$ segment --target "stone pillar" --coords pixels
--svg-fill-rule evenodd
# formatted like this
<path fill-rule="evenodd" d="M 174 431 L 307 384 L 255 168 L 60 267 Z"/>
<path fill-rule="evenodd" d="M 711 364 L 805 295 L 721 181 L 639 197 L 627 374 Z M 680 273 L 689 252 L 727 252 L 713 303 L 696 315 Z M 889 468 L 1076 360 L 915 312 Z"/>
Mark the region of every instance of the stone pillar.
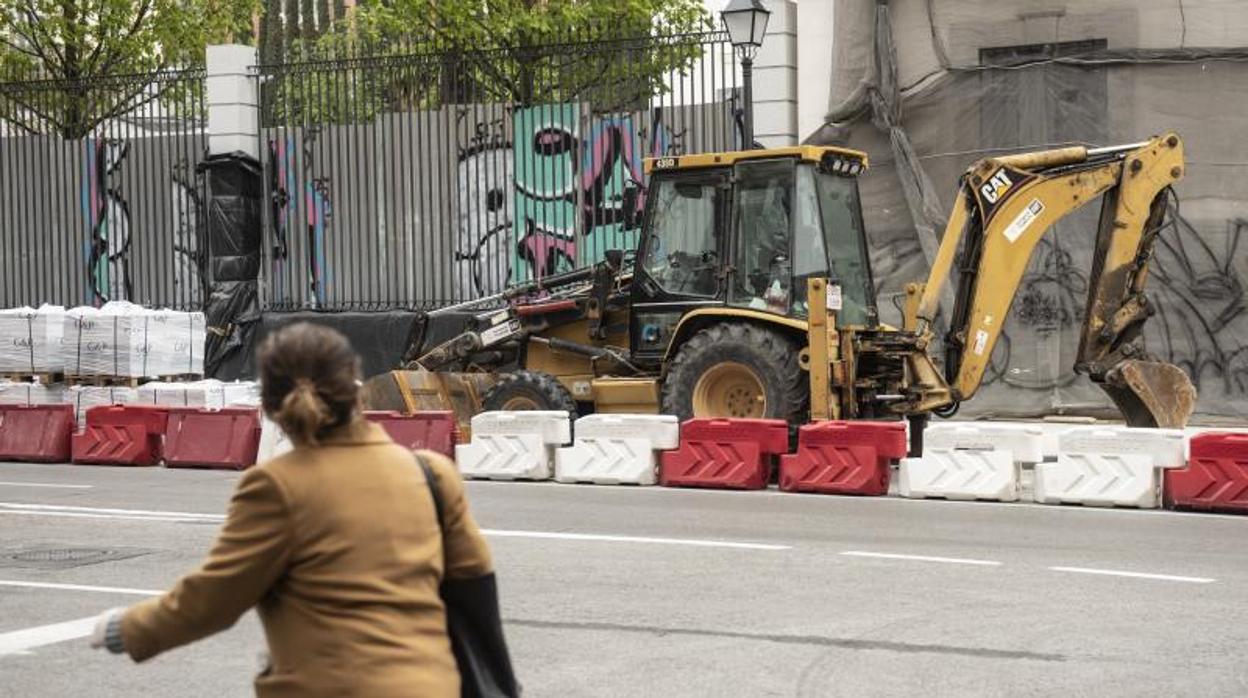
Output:
<path fill-rule="evenodd" d="M 765 38 L 753 66 L 754 139 L 766 147 L 778 147 L 796 145 L 799 139 L 797 131 L 797 4 L 792 0 L 766 0 L 766 5 L 771 11 Z"/>
<path fill-rule="evenodd" d="M 258 159 L 259 155 L 259 100 L 257 81 L 250 69 L 259 62 L 257 51 L 254 47 L 230 44 L 208 46 L 206 57 L 206 99 L 208 114 L 209 154 L 241 152 Z"/>

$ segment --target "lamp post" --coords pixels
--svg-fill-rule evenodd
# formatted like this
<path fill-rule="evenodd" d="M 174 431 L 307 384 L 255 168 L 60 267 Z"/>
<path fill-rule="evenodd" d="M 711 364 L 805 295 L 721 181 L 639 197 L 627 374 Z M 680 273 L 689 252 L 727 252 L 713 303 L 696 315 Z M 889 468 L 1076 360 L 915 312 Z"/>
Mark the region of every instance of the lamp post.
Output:
<path fill-rule="evenodd" d="M 721 12 L 721 17 L 731 43 L 740 57 L 744 87 L 744 99 L 745 149 L 752 149 L 754 141 L 752 81 L 752 65 L 757 52 L 763 41 L 770 13 L 761 0 L 730 0 Z"/>

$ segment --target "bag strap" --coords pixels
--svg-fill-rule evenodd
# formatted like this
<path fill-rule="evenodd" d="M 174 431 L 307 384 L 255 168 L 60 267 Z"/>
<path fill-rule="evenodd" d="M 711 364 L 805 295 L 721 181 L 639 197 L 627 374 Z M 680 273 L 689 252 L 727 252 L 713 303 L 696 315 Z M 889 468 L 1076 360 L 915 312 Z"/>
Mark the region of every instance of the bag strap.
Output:
<path fill-rule="evenodd" d="M 443 540 L 443 558 L 445 563 L 446 548 L 445 543 L 445 529 L 443 515 L 443 503 L 435 484 L 437 479 L 432 469 L 424 458 L 418 454 L 413 453 L 414 458 L 426 477 L 426 482 L 432 498 L 436 514 L 438 524 Z"/>

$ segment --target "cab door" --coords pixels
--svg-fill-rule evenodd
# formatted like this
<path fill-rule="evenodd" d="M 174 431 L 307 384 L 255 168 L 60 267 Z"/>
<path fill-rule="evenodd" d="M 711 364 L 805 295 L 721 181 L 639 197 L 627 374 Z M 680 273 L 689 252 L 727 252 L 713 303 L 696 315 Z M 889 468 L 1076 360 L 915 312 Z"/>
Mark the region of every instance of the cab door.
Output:
<path fill-rule="evenodd" d="M 684 313 L 693 308 L 721 305 L 724 299 L 723 260 L 727 247 L 724 237 L 728 210 L 728 172 L 723 169 L 656 174 L 651 181 L 647 194 L 646 214 L 632 284 L 633 308 L 630 331 L 632 355 L 641 361 L 662 359 L 670 343 L 672 334 Z"/>

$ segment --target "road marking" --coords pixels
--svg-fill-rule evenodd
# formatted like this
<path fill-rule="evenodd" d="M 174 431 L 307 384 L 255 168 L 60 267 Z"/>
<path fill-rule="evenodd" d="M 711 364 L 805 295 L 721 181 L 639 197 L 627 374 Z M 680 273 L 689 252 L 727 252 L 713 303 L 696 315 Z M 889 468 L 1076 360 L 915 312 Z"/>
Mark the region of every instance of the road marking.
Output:
<path fill-rule="evenodd" d="M 194 518 L 220 519 L 221 515 L 215 514 L 197 513 L 173 511 L 161 511 L 71 506 L 63 505 L 49 505 L 0 502 L 0 508 L 9 508 L 23 510 L 30 510 L 67 511 L 112 514 L 159 516 L 167 517 Z"/>
<path fill-rule="evenodd" d="M 140 510 L 54 505 L 42 505 L 18 503 L 0 502 L 0 514 L 9 514 L 122 520 L 206 523 L 220 523 L 226 518 L 222 515 L 185 512 Z"/>
<path fill-rule="evenodd" d="M 0 514 L 11 514 L 172 522 L 222 522 L 225 516 L 184 512 L 100 508 L 51 505 L 38 505 L 0 502 Z M 483 529 L 483 533 L 488 536 L 632 543 L 676 545 L 763 550 L 789 550 L 791 546 L 758 543 L 712 540 L 632 536 L 515 530 L 499 530 Z"/>
<path fill-rule="evenodd" d="M 983 566 L 999 566 L 1003 564 L 997 561 L 917 555 L 884 553 L 861 551 L 843 551 L 839 555 L 858 557 L 905 560 Z"/>
<path fill-rule="evenodd" d="M 109 593 L 130 595 L 149 596 L 161 595 L 162 591 L 120 587 L 111 587 L 87 585 L 40 582 L 33 582 L 14 580 L 0 580 L 0 586 L 27 588 L 47 589 Z"/>
<path fill-rule="evenodd" d="M 26 654 L 29 649 L 89 636 L 93 630 L 98 617 L 93 616 L 85 618 L 48 625 L 33 627 L 0 634 L 0 656 L 8 654 Z"/>
<path fill-rule="evenodd" d="M 617 535 L 511 530 L 501 530 L 483 529 L 482 533 L 486 536 L 591 541 L 694 546 L 778 551 L 791 549 L 792 546 L 756 543 L 713 540 L 626 536 Z"/>
<path fill-rule="evenodd" d="M 78 485 L 62 484 L 44 483 L 20 482 L 0 481 L 0 486 L 21 487 L 35 487 L 65 489 L 92 489 L 94 485 Z"/>
<path fill-rule="evenodd" d="M 1197 577 L 1159 574 L 1089 568 L 1054 566 L 1047 568 L 1053 571 L 1110 576 L 1118 576 L 1122 577 L 1205 584 L 1216 582 L 1214 578 Z"/>

